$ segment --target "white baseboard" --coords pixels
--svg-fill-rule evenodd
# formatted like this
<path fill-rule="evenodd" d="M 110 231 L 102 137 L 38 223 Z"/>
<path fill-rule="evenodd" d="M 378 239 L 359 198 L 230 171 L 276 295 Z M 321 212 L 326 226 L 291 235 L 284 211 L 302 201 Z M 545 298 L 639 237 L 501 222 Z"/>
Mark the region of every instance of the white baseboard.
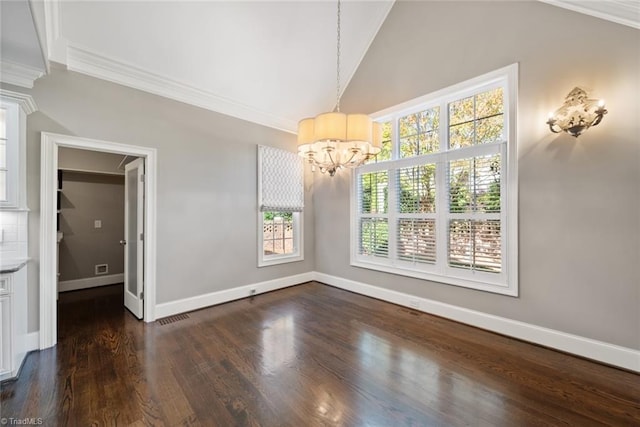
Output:
<path fill-rule="evenodd" d="M 446 318 L 480 328 L 559 350 L 633 371 L 640 372 L 640 351 L 555 330 L 489 314 L 419 297 L 321 273 L 314 272 L 314 280 L 343 289 Z M 409 302 L 418 303 L 417 307 Z"/>
<path fill-rule="evenodd" d="M 27 333 L 24 344 L 25 348 L 25 352 L 29 352 L 34 350 L 38 350 L 40 342 L 39 341 L 39 332 L 37 331 L 35 332 Z"/>
<path fill-rule="evenodd" d="M 314 280 L 314 272 L 305 273 L 252 284 L 206 294 L 165 303 L 157 304 L 155 309 L 156 319 L 158 319 L 215 305 L 251 296 L 251 290 L 255 290 L 255 295 L 299 284 Z"/>
<path fill-rule="evenodd" d="M 551 329 L 440 302 L 318 272 L 310 272 L 247 285 L 156 305 L 155 310 L 157 319 L 195 310 L 251 296 L 251 290 L 255 289 L 255 295 L 315 280 L 343 289 L 428 313 L 519 339 L 633 371 L 640 372 L 640 351 Z M 38 349 L 38 332 L 28 334 L 28 348 Z M 81 279 L 76 281 L 60 282 L 61 292 L 63 283 L 87 281 Z M 112 283 L 121 283 L 122 278 Z"/>
<path fill-rule="evenodd" d="M 59 292 L 63 292 L 84 289 L 108 285 L 120 283 L 124 283 L 124 273 L 116 274 L 92 277 L 59 282 Z"/>

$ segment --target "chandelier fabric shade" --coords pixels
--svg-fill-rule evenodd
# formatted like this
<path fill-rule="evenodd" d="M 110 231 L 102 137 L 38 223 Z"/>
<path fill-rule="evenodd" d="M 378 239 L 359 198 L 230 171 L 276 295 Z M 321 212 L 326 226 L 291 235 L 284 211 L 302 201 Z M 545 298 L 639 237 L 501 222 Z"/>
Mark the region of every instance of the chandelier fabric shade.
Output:
<path fill-rule="evenodd" d="M 364 114 L 347 114 L 338 112 L 322 113 L 314 118 L 307 118 L 300 121 L 298 125 L 298 153 L 309 163 L 320 168 L 321 172 L 328 173 L 333 177 L 337 170 L 344 167 L 353 168 L 359 166 L 368 160 L 374 157 L 381 151 L 382 139 L 382 128 L 380 124 L 372 121 L 370 117 Z"/>

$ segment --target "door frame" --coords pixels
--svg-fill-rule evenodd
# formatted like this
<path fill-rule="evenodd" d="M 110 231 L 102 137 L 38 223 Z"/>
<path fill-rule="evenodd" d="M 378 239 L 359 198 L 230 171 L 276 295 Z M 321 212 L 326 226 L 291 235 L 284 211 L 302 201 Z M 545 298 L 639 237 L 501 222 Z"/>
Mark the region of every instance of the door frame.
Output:
<path fill-rule="evenodd" d="M 145 159 L 145 176 L 144 226 L 145 248 L 143 263 L 145 274 L 143 289 L 145 298 L 143 322 L 155 322 L 156 296 L 156 206 L 157 152 L 155 148 L 144 147 L 46 132 L 41 132 L 40 238 L 40 261 L 39 288 L 40 292 L 39 349 L 53 347 L 57 342 L 57 322 L 56 233 L 58 148 L 65 147 L 141 157 Z"/>

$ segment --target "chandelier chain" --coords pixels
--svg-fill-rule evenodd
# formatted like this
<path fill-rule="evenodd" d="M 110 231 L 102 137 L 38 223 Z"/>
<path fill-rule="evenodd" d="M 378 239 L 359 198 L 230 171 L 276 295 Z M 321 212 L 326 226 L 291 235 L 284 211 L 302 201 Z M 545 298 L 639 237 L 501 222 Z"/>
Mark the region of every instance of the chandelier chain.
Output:
<path fill-rule="evenodd" d="M 338 0 L 337 5 L 337 56 L 336 91 L 336 111 L 339 112 L 340 110 L 340 68 L 341 46 L 341 2 L 342 1 Z"/>

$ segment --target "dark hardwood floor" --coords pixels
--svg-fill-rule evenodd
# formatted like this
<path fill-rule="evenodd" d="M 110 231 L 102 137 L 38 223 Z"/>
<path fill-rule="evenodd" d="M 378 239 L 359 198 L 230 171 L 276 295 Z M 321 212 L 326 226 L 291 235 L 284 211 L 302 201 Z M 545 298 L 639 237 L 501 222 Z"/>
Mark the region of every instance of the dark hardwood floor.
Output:
<path fill-rule="evenodd" d="M 173 321 L 143 324 L 122 307 L 122 286 L 62 294 L 59 306 L 59 343 L 55 348 L 30 354 L 18 380 L 1 386 L 1 417 L 10 418 L 41 417 L 45 426 L 198 426 L 510 426 L 547 425 L 590 426 L 595 425 L 640 426 L 640 376 L 415 311 L 313 282 L 194 312 Z"/>

